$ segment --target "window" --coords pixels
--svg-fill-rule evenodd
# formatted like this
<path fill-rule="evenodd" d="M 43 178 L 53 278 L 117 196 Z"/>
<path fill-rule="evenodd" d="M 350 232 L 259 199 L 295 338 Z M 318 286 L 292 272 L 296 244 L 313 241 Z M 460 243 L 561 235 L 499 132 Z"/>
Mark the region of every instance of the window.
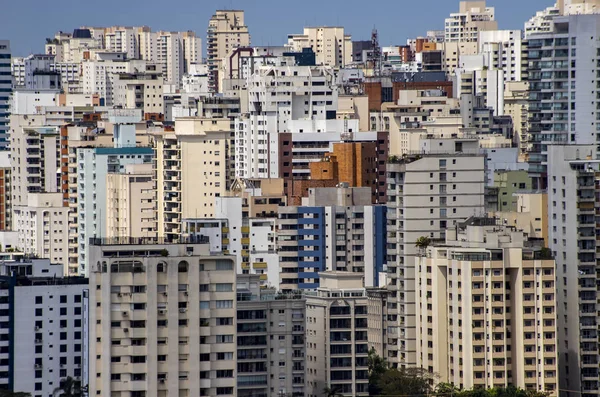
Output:
<path fill-rule="evenodd" d="M 67 303 L 67 296 L 65 295 L 61 295 L 60 298 L 60 303 Z"/>
<path fill-rule="evenodd" d="M 35 299 L 35 304 L 42 304 L 43 302 L 43 297 L 41 296 L 36 296 Z"/>
<path fill-rule="evenodd" d="M 233 360 L 233 353 L 231 352 L 224 352 L 220 353 L 217 353 L 217 360 Z"/>
<path fill-rule="evenodd" d="M 233 308 L 233 301 L 231 300 L 217 300 L 216 303 L 216 309 L 222 309 L 229 308 Z"/>
<path fill-rule="evenodd" d="M 218 271 L 233 270 L 233 262 L 232 262 L 228 260 L 217 260 L 216 263 L 216 270 Z"/>
<path fill-rule="evenodd" d="M 233 335 L 216 335 L 216 343 L 233 343 Z"/>
<path fill-rule="evenodd" d="M 216 292 L 229 292 L 233 291 L 233 284 L 231 283 L 217 283 L 216 286 Z"/>
<path fill-rule="evenodd" d="M 233 370 L 217 370 L 216 373 L 216 377 L 219 378 L 232 378 L 233 376 Z"/>

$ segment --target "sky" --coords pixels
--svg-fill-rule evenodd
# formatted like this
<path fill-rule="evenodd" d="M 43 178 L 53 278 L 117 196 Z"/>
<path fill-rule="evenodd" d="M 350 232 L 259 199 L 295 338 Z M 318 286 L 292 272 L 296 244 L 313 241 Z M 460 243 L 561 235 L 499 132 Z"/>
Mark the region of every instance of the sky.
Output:
<path fill-rule="evenodd" d="M 204 39 L 208 22 L 215 9 L 242 9 L 246 11 L 246 21 L 254 45 L 283 45 L 289 33 L 301 33 L 304 26 L 343 26 L 354 40 L 369 40 L 373 28 L 378 28 L 379 40 L 381 46 L 404 44 L 407 38 L 425 35 L 427 30 L 443 30 L 444 19 L 452 12 L 458 12 L 459 0 L 245 0 L 87 0 L 20 0 L 10 2 L 3 7 L 0 16 L 0 39 L 10 39 L 13 56 L 19 56 L 43 52 L 45 37 L 51 37 L 58 31 L 70 32 L 75 28 L 83 25 L 92 26 L 150 26 L 153 30 L 194 31 Z M 522 29 L 524 22 L 538 11 L 554 4 L 554 0 L 488 0 L 487 4 L 496 8 L 496 17 L 500 29 Z"/>

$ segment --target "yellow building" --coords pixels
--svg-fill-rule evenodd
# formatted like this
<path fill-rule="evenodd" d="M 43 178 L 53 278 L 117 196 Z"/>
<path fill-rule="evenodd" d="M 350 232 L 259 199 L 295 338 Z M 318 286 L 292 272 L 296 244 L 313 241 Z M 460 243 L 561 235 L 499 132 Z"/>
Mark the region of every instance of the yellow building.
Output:
<path fill-rule="evenodd" d="M 294 52 L 301 52 L 303 48 L 312 48 L 316 55 L 316 64 L 321 65 L 335 67 L 343 67 L 351 63 L 352 57 L 352 40 L 350 35 L 346 35 L 343 27 L 327 27 L 322 26 L 318 27 L 305 27 L 303 34 L 293 34 L 288 36 L 288 45 Z"/>
<path fill-rule="evenodd" d="M 107 178 L 107 207 L 106 215 L 107 233 L 106 237 L 155 237 L 154 200 L 154 188 L 152 180 L 152 169 L 151 164 L 133 164 L 125 166 L 125 173 L 108 173 Z"/>
<path fill-rule="evenodd" d="M 214 216 L 215 198 L 224 195 L 228 188 L 229 153 L 231 134 L 229 119 L 208 119 L 193 117 L 177 118 L 174 131 L 166 131 L 153 134 L 153 145 L 155 153 L 153 174 L 157 196 L 156 205 L 158 237 L 177 238 L 181 235 L 181 221 L 186 218 L 210 218 Z"/>
<path fill-rule="evenodd" d="M 499 225 L 496 218 L 472 218 L 452 229 L 448 230 L 445 243 L 428 248 L 417 260 L 416 272 L 417 288 L 417 366 L 438 374 L 440 382 L 449 382 L 464 388 L 480 387 L 485 388 L 515 386 L 527 389 L 547 391 L 556 396 L 558 375 L 556 312 L 555 260 L 546 258 L 539 249 L 533 248 L 523 233 L 513 228 Z"/>

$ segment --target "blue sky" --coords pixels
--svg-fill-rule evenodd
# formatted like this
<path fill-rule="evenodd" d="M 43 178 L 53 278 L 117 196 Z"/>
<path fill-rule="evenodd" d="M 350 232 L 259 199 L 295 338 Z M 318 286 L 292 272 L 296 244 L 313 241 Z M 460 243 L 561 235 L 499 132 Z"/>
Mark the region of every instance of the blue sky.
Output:
<path fill-rule="evenodd" d="M 17 0 L 4 4 L 0 16 L 0 39 L 9 39 L 15 55 L 21 56 L 33 52 L 43 52 L 44 38 L 53 36 L 57 30 L 70 31 L 81 25 L 103 26 L 120 25 L 132 26 L 145 24 L 155 30 L 194 30 L 204 38 L 208 21 L 216 8 L 239 8 L 245 10 L 253 44 L 260 45 L 282 45 L 288 33 L 301 33 L 303 26 L 316 25 L 342 25 L 357 40 L 370 38 L 370 33 L 374 26 L 378 28 L 381 45 L 404 44 L 407 38 L 425 34 L 427 30 L 443 29 L 444 19 L 449 13 L 458 10 L 458 0 L 268 0 L 106 0 Z M 554 0 L 488 0 L 488 6 L 496 6 L 496 18 L 501 29 L 521 29 L 525 21 L 537 11 L 553 4 Z"/>

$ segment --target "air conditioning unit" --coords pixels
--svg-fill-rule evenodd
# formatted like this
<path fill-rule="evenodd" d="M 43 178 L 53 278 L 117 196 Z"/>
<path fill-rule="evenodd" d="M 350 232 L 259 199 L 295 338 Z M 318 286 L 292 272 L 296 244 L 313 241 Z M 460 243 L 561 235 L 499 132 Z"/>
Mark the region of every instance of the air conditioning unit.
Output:
<path fill-rule="evenodd" d="M 35 364 L 35 368 L 37 369 L 41 369 L 42 367 L 42 365 L 40 364 Z"/>
<path fill-rule="evenodd" d="M 36 326 L 35 329 L 35 331 L 39 331 L 41 328 L 42 327 Z"/>
<path fill-rule="evenodd" d="M 184 293 L 185 296 L 188 296 L 188 292 L 186 290 Z"/>
<path fill-rule="evenodd" d="M 122 293 L 118 293 L 117 295 L 118 297 L 122 297 Z"/>
<path fill-rule="evenodd" d="M 167 292 L 163 292 L 163 296 L 167 296 L 168 295 Z"/>
<path fill-rule="evenodd" d="M 127 311 L 123 311 L 122 313 L 124 317 L 127 317 L 129 313 Z"/>
<path fill-rule="evenodd" d="M 35 339 L 35 343 L 42 343 L 42 339 Z"/>
<path fill-rule="evenodd" d="M 184 313 L 187 312 L 187 309 L 185 308 L 181 308 L 179 309 L 180 313 Z"/>
<path fill-rule="evenodd" d="M 124 328 L 123 330 L 126 334 L 127 332 L 128 334 L 129 330 L 128 328 Z"/>
<path fill-rule="evenodd" d="M 159 314 L 164 315 L 166 314 L 166 310 L 164 309 L 159 309 L 158 312 Z"/>
<path fill-rule="evenodd" d="M 160 383 L 164 384 L 166 381 L 166 379 L 162 378 L 160 380 L 159 378 L 159 383 Z"/>

